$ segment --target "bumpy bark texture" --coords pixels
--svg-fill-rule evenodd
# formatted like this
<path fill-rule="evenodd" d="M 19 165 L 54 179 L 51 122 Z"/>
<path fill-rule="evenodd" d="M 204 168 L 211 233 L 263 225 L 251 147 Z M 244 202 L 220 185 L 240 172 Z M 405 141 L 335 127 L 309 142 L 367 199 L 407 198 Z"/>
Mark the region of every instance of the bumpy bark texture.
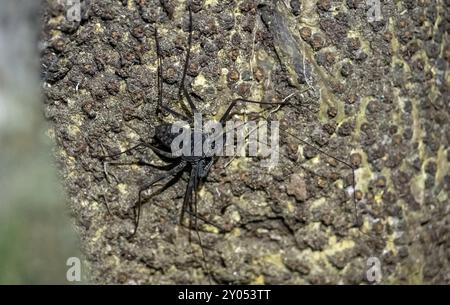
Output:
<path fill-rule="evenodd" d="M 186 80 L 188 90 L 197 94 L 197 106 L 206 116 L 218 118 L 232 99 L 238 96 L 254 100 L 279 101 L 292 94 L 292 106 L 267 108 L 263 117 L 280 121 L 281 128 L 350 163 L 356 168 L 357 223 L 352 198 L 351 168 L 304 145 L 295 138 L 281 131 L 279 164 L 268 169 L 258 158 L 220 158 L 199 193 L 199 214 L 219 224 L 226 232 L 200 222 L 200 233 L 213 283 L 367 283 L 367 261 L 371 256 L 380 259 L 382 283 L 449 283 L 450 265 L 449 199 L 450 179 L 448 64 L 450 53 L 447 30 L 450 11 L 444 1 L 381 1 L 381 20 L 369 22 L 371 8 L 362 0 L 332 1 L 273 1 L 241 0 L 237 1 L 193 0 L 192 5 L 194 24 L 192 56 Z M 91 1 L 82 6 L 82 22 L 69 22 L 64 16 L 67 9 L 57 1 L 48 1 L 43 40 L 49 44 L 43 53 L 46 105 L 46 115 L 53 125 L 51 132 L 59 148 L 57 153 L 82 239 L 92 281 L 104 283 L 208 283 L 208 276 L 196 234 L 189 243 L 189 230 L 178 223 L 186 182 L 186 175 L 162 192 L 146 201 L 139 230 L 135 238 L 128 238 L 133 228 L 133 211 L 139 186 L 159 173 L 155 168 L 140 166 L 108 166 L 108 179 L 99 156 L 129 148 L 141 138 L 149 142 L 161 117 L 155 115 L 157 96 L 157 60 L 153 29 L 158 28 L 163 59 L 164 101 L 179 112 L 184 110 L 177 96 L 187 44 L 189 15 L 185 1 L 164 1 L 148 0 L 110 1 Z M 157 164 L 164 163 L 150 150 L 138 150 L 118 158 L 122 161 L 143 160 Z M 263 108 L 254 106 L 238 107 L 240 118 L 249 119 Z"/>

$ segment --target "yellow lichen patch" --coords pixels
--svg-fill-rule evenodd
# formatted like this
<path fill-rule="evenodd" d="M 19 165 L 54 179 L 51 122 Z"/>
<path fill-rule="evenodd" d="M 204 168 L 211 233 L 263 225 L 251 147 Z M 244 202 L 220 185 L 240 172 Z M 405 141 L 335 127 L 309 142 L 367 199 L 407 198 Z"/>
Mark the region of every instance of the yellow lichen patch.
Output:
<path fill-rule="evenodd" d="M 134 129 L 129 129 L 127 133 L 127 136 L 130 141 L 136 141 L 136 142 L 140 140 L 141 138 L 138 133 L 133 130 Z"/>
<path fill-rule="evenodd" d="M 232 220 L 236 222 L 236 223 L 240 222 L 241 218 L 241 217 L 238 211 L 234 210 L 235 211 L 232 211 L 230 216 Z"/>
<path fill-rule="evenodd" d="M 193 87 L 194 91 L 201 91 L 207 85 L 207 81 L 203 73 L 201 73 L 197 75 L 192 84 L 192 89 Z"/>
<path fill-rule="evenodd" d="M 264 262 L 272 265 L 277 267 L 278 268 L 285 268 L 282 257 L 280 253 L 276 253 L 274 254 L 270 254 L 263 256 L 260 258 L 261 262 Z"/>
<path fill-rule="evenodd" d="M 374 177 L 374 175 L 371 170 L 369 164 L 367 160 L 367 156 L 364 151 L 360 150 L 362 149 L 356 149 L 358 150 L 353 150 L 352 153 L 358 153 L 361 155 L 362 159 L 361 164 L 359 168 L 355 170 L 355 177 L 356 183 L 355 188 L 363 192 L 367 192 L 368 190 L 369 181 Z"/>
<path fill-rule="evenodd" d="M 218 0 L 206 0 L 205 2 L 205 6 L 210 6 L 208 7 L 212 6 L 216 6 L 218 4 Z"/>
<path fill-rule="evenodd" d="M 48 24 L 49 25 L 58 25 L 64 22 L 64 21 L 66 17 L 63 15 L 58 15 L 60 16 L 53 17 L 49 19 Z"/>
<path fill-rule="evenodd" d="M 435 178 L 437 183 L 442 183 L 443 180 L 445 176 L 446 175 L 450 173 L 450 163 L 447 159 L 448 152 L 445 148 L 445 147 L 441 146 L 438 151 L 436 160 L 437 168 L 436 174 Z"/>
<path fill-rule="evenodd" d="M 361 228 L 361 232 L 366 233 L 364 234 L 369 234 L 367 233 L 371 232 L 372 228 L 370 223 L 368 219 L 366 217 L 364 220 L 363 218 L 363 223 Z"/>
<path fill-rule="evenodd" d="M 128 193 L 128 185 L 126 184 L 121 183 L 117 185 L 117 188 L 122 195 L 127 195 Z"/>
<path fill-rule="evenodd" d="M 239 237 L 241 234 L 241 230 L 238 228 L 234 228 L 231 232 L 227 234 L 228 236 L 235 237 Z"/>
<path fill-rule="evenodd" d="M 98 206 L 99 206 L 97 202 L 93 201 L 82 200 L 81 199 L 80 204 L 83 208 L 88 208 L 90 210 L 98 210 Z"/>
<path fill-rule="evenodd" d="M 226 87 L 227 83 L 227 77 L 229 70 L 226 68 L 222 68 L 221 71 L 220 75 L 219 82 L 222 87 Z M 205 84 L 206 84 L 206 82 L 202 83 Z M 203 74 L 202 77 L 204 78 Z"/>
<path fill-rule="evenodd" d="M 100 23 L 96 23 L 94 28 L 94 32 L 98 34 L 100 34 L 104 32 L 104 29 Z"/>
<path fill-rule="evenodd" d="M 362 50 L 368 55 L 370 55 L 372 53 L 372 49 L 369 42 L 364 39 L 360 32 L 356 31 L 350 30 L 347 35 L 348 38 L 358 38 L 360 43 L 361 43 L 361 50 Z"/>
<path fill-rule="evenodd" d="M 397 255 L 398 251 L 394 241 L 398 236 L 399 238 L 398 234 L 392 233 L 394 234 L 386 234 L 385 242 L 386 241 L 385 251 L 390 251 L 395 255 Z M 398 220 L 392 217 L 388 217 L 384 222 L 385 225 L 388 224 L 392 226 L 394 226 L 397 221 Z M 399 234 L 403 234 L 405 233 L 401 233 Z"/>
<path fill-rule="evenodd" d="M 304 23 L 304 24 L 312 26 L 316 26 L 318 23 L 319 18 L 317 9 L 316 5 L 318 4 L 314 1 L 305 1 L 303 2 L 302 3 L 302 12 L 300 20 L 300 23 Z"/>
<path fill-rule="evenodd" d="M 198 197 L 201 201 L 208 202 L 213 202 L 214 200 L 213 194 L 206 189 L 208 188 L 203 187 L 199 189 L 197 195 L 198 193 Z"/>
<path fill-rule="evenodd" d="M 387 168 L 383 168 L 381 172 L 382 176 L 386 178 L 386 191 L 395 191 L 394 186 L 392 178 L 392 174 L 391 169 L 386 167 Z"/>
<path fill-rule="evenodd" d="M 127 9 L 131 11 L 137 10 L 136 9 L 136 5 L 135 1 L 128 1 L 127 4 Z"/>
<path fill-rule="evenodd" d="M 203 199 L 207 193 L 205 189 L 206 188 L 202 188 L 198 191 L 197 195 L 198 193 L 198 198 Z"/>
<path fill-rule="evenodd" d="M 320 198 L 314 201 L 313 202 L 310 207 L 311 210 L 318 208 L 319 208 L 326 203 L 326 199 L 324 198 Z"/>
<path fill-rule="evenodd" d="M 176 20 L 180 20 L 185 16 L 186 10 L 186 2 L 185 2 L 182 0 L 177 0 L 178 3 L 174 6 L 173 16 L 172 18 Z M 174 30 L 176 29 L 171 29 Z"/>
<path fill-rule="evenodd" d="M 96 211 L 99 210 L 99 203 L 95 201 L 92 201 L 89 206 L 89 209 L 92 210 Z"/>
<path fill-rule="evenodd" d="M 329 255 L 349 249 L 354 248 L 355 244 L 354 240 L 345 239 L 338 241 L 335 235 L 334 235 L 329 238 L 328 245 L 328 246 L 323 252 L 327 255 Z"/>
<path fill-rule="evenodd" d="M 339 124 L 343 122 L 347 117 L 345 114 L 345 103 L 338 103 L 336 104 L 337 110 L 337 114 L 335 119 L 337 124 Z M 356 131 L 357 133 L 357 130 Z"/>
<path fill-rule="evenodd" d="M 81 126 L 83 122 L 83 119 L 81 115 L 77 114 L 70 116 L 70 118 L 71 122 L 76 125 L 79 126 Z"/>
<path fill-rule="evenodd" d="M 321 160 L 319 155 L 316 156 L 310 159 L 307 163 L 309 163 L 313 165 L 320 165 L 322 161 Z"/>
<path fill-rule="evenodd" d="M 251 284 L 258 285 L 263 285 L 265 284 L 265 280 L 264 275 L 258 275 L 258 276 L 254 278 L 251 282 Z"/>
<path fill-rule="evenodd" d="M 423 266 L 420 264 L 411 264 L 407 265 L 398 265 L 398 270 L 399 274 L 406 274 L 408 275 L 407 282 L 408 284 L 413 285 L 419 285 L 424 283 L 423 278 Z M 388 277 L 388 281 L 387 283 L 397 284 L 398 283 L 396 279 L 395 278 L 389 279 Z"/>
<path fill-rule="evenodd" d="M 71 98 L 67 98 L 66 101 L 69 108 L 73 108 L 76 104 L 77 102 L 76 100 Z M 84 53 L 81 53 L 81 55 L 84 55 Z"/>
<path fill-rule="evenodd" d="M 408 73 L 410 72 L 410 68 L 407 62 L 403 59 L 402 58 L 400 54 L 400 43 L 396 35 L 392 35 L 391 40 L 392 58 L 391 67 L 395 67 L 395 66 L 399 65 L 403 67 L 404 73 Z M 396 31 L 394 26 L 394 22 L 392 18 L 390 18 L 388 28 L 391 33 L 395 33 Z M 399 91 L 395 88 L 394 87 L 394 92 L 395 90 Z"/>
<path fill-rule="evenodd" d="M 136 164 L 132 164 L 131 167 L 132 170 L 135 171 L 139 171 L 142 167 Z"/>
<path fill-rule="evenodd" d="M 126 82 L 122 80 L 121 82 L 120 80 L 119 89 L 119 93 L 122 94 L 126 94 L 127 90 L 127 86 Z"/>
<path fill-rule="evenodd" d="M 73 125 L 69 125 L 68 128 L 68 134 L 73 137 L 75 137 L 80 134 L 80 130 L 77 126 Z"/>
<path fill-rule="evenodd" d="M 51 29 L 50 34 L 52 38 L 52 40 L 55 39 L 59 38 L 62 34 L 63 33 L 59 30 L 52 30 Z"/>
<path fill-rule="evenodd" d="M 83 122 L 83 118 L 78 114 L 77 114 L 70 116 L 70 120 L 71 124 L 67 127 L 69 135 L 73 137 L 77 137 L 80 133 L 80 128 L 78 127 L 81 127 Z"/>
<path fill-rule="evenodd" d="M 93 244 L 94 243 L 100 239 L 103 235 L 103 234 L 106 229 L 106 227 L 102 226 L 104 227 L 100 227 L 95 233 L 91 240 L 92 240 Z"/>
<path fill-rule="evenodd" d="M 396 36 L 397 35 L 392 35 L 391 40 L 391 45 L 392 53 L 395 55 L 397 55 L 399 51 L 400 47 L 400 44 Z M 388 23 L 388 29 L 391 33 L 395 33 L 396 31 L 394 26 L 395 20 L 394 22 L 393 17 L 390 17 Z M 396 58 L 398 58 L 397 56 Z"/>
<path fill-rule="evenodd" d="M 410 182 L 410 187 L 411 193 L 413 196 L 416 202 L 421 203 L 423 203 L 424 195 L 424 189 L 426 177 L 424 173 L 420 173 L 412 178 Z"/>
<path fill-rule="evenodd" d="M 438 194 L 439 195 L 437 197 L 438 201 L 442 203 L 446 203 L 450 202 L 449 195 L 447 191 L 443 190 Z"/>
<path fill-rule="evenodd" d="M 220 232 L 218 228 L 212 225 L 208 224 L 203 224 L 202 227 L 203 230 L 207 232 L 215 234 L 219 234 Z"/>
<path fill-rule="evenodd" d="M 378 204 L 379 204 L 383 203 L 383 195 L 382 193 L 380 194 L 376 194 L 374 198 L 375 202 Z"/>
<path fill-rule="evenodd" d="M 288 202 L 287 204 L 287 208 L 289 213 L 294 213 L 296 209 L 295 204 L 291 203 L 293 202 Z"/>
<path fill-rule="evenodd" d="M 304 258 L 314 263 L 314 269 L 310 271 L 320 273 L 327 272 L 331 272 L 331 270 L 335 270 L 331 265 L 328 259 L 328 257 L 335 255 L 335 254 L 355 247 L 355 244 L 353 240 L 346 239 L 338 241 L 337 240 L 336 236 L 332 235 L 329 238 L 327 247 L 322 251 L 313 251 L 309 249 L 303 252 Z"/>
<path fill-rule="evenodd" d="M 145 68 L 152 72 L 153 73 L 157 73 L 158 68 L 157 67 L 156 51 L 151 50 L 151 51 L 144 53 L 143 58 L 153 58 L 154 60 L 155 61 L 151 64 L 145 65 Z M 156 82 L 155 83 L 156 85 Z"/>
<path fill-rule="evenodd" d="M 360 139 L 361 135 L 361 127 L 364 122 L 366 122 L 366 116 L 365 116 L 368 103 L 372 100 L 373 100 L 373 97 L 362 97 L 358 108 L 358 112 L 356 118 L 355 135 L 357 139 Z"/>
<path fill-rule="evenodd" d="M 60 152 L 60 156 L 66 158 L 67 162 L 67 166 L 70 171 L 69 175 L 69 177 L 71 173 L 72 175 L 72 170 L 74 170 L 76 162 L 75 158 L 73 156 L 69 156 L 65 151 L 61 150 Z"/>
<path fill-rule="evenodd" d="M 85 200 L 81 200 L 80 203 L 80 205 L 84 208 L 88 206 L 89 204 L 89 202 Z"/>
<path fill-rule="evenodd" d="M 231 170 L 235 172 L 242 171 L 248 169 L 248 162 L 247 158 L 237 156 L 230 164 L 229 166 Z"/>

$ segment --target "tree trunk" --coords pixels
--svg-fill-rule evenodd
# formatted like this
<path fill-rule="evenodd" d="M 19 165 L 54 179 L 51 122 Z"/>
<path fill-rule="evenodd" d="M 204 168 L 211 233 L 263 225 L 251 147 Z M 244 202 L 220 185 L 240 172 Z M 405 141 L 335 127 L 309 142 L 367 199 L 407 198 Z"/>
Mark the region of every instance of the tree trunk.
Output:
<path fill-rule="evenodd" d="M 185 1 L 91 1 L 80 6 L 80 22 L 68 21 L 68 7 L 49 0 L 44 36 L 49 45 L 44 52 L 46 113 L 52 124 L 63 175 L 94 281 L 104 283 L 208 283 L 208 272 L 213 283 L 359 283 L 379 281 L 386 283 L 449 283 L 449 141 L 448 66 L 449 48 L 446 30 L 449 11 L 441 1 L 425 1 L 426 5 L 411 6 L 410 2 L 320 1 L 193 1 L 193 44 L 186 82 L 188 91 L 196 94 L 194 101 L 204 116 L 219 118 L 235 97 L 274 102 L 290 97 L 288 105 L 280 108 L 251 105 L 236 107 L 236 112 L 247 110 L 246 120 L 263 110 L 262 118 L 280 121 L 280 158 L 277 166 L 264 167 L 259 158 L 221 158 L 214 166 L 199 193 L 199 214 L 223 228 L 225 232 L 200 221 L 200 235 L 209 269 L 205 265 L 197 235 L 178 222 L 188 173 L 159 194 L 145 200 L 138 233 L 131 239 L 135 206 L 139 188 L 161 172 L 151 167 L 104 165 L 99 156 L 113 154 L 131 147 L 141 139 L 149 143 L 162 117 L 155 112 L 158 99 L 156 47 L 154 33 L 157 27 L 163 61 L 163 102 L 181 113 L 186 108 L 177 96 L 188 42 L 189 16 Z M 117 158 L 123 162 L 139 160 L 164 164 L 151 150 L 138 149 Z M 356 169 L 356 210 L 352 197 L 354 191 L 351 166 Z M 320 148 L 320 152 L 298 139 Z"/>

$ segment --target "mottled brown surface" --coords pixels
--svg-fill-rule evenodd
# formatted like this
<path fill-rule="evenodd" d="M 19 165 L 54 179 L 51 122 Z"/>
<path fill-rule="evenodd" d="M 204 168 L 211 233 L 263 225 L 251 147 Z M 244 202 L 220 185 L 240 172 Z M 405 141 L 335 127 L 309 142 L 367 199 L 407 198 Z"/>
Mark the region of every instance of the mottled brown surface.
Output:
<path fill-rule="evenodd" d="M 262 1 L 200 1 L 193 1 L 194 28 L 192 56 L 187 79 L 188 88 L 201 97 L 197 107 L 206 115 L 219 117 L 233 97 L 240 96 L 257 100 L 278 101 L 295 92 L 291 101 L 299 107 L 286 107 L 270 113 L 270 119 L 279 119 L 282 128 L 351 163 L 356 167 L 357 208 L 363 224 L 354 228 L 354 211 L 351 199 L 351 172 L 349 168 L 302 145 L 292 137 L 281 134 L 280 163 L 274 168 L 264 168 L 258 159 L 248 158 L 222 159 L 215 165 L 199 194 L 199 213 L 224 227 L 228 232 L 219 234 L 214 227 L 203 225 L 200 232 L 214 283 L 366 283 L 366 260 L 373 256 L 380 258 L 384 283 L 449 283 L 450 141 L 448 88 L 449 76 L 448 8 L 443 1 L 382 1 L 382 21 L 368 23 L 365 1 Z M 154 114 L 157 98 L 156 54 L 153 31 L 158 26 L 164 60 L 164 100 L 181 111 L 177 90 L 187 43 L 188 15 L 184 1 L 93 1 L 80 24 L 73 24 L 64 19 L 64 9 L 55 1 L 49 1 L 42 39 L 48 44 L 43 52 L 46 104 L 46 117 L 54 124 L 50 132 L 58 146 L 57 154 L 94 283 L 207 283 L 208 279 L 197 238 L 189 244 L 188 229 L 178 224 L 186 177 L 146 203 L 139 233 L 132 239 L 127 238 L 133 228 L 133 209 L 139 185 L 158 173 L 155 169 L 135 166 L 109 166 L 109 182 L 98 156 L 129 148 L 141 137 L 148 142 L 159 119 Z M 124 156 L 121 160 L 144 159 L 157 164 L 163 163 L 152 151 L 143 150 Z M 259 111 L 259 107 L 249 106 L 247 113 Z"/>

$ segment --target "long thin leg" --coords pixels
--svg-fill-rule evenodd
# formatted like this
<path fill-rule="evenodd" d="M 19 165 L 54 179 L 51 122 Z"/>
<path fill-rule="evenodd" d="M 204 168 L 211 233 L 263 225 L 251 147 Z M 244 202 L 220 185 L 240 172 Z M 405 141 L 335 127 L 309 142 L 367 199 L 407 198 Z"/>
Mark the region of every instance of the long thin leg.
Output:
<path fill-rule="evenodd" d="M 135 160 L 126 162 L 118 161 L 104 162 L 104 171 L 106 175 L 109 175 L 107 168 L 109 165 L 114 166 L 124 166 L 128 165 L 145 166 L 150 167 L 161 170 L 169 170 L 174 167 L 173 166 L 172 164 L 161 165 L 157 165 L 150 163 L 147 162 L 143 160 Z M 118 180 L 116 177 L 116 181 Z"/>
<path fill-rule="evenodd" d="M 158 75 L 157 79 L 158 91 L 158 100 L 157 111 L 160 111 L 162 104 L 163 89 L 162 82 L 162 60 L 160 51 L 160 47 L 157 28 L 155 28 L 155 38 L 157 57 L 158 66 L 157 71 Z"/>
<path fill-rule="evenodd" d="M 285 130 L 282 131 L 296 139 L 301 143 L 312 148 L 322 154 L 348 167 L 352 170 L 352 176 L 353 198 L 355 218 L 355 225 L 358 225 L 358 220 L 356 200 L 356 187 L 355 170 L 353 166 L 349 163 L 339 158 L 332 155 L 317 147 Z M 220 120 L 221 124 L 224 125 L 231 111 L 235 106 L 239 102 L 259 104 L 282 105 L 289 104 L 288 99 L 292 96 L 289 96 L 282 101 L 284 102 L 276 103 L 263 102 L 247 100 L 239 98 L 232 101 L 228 108 Z"/>
<path fill-rule="evenodd" d="M 184 84 L 187 71 L 189 64 L 189 60 L 191 51 L 192 39 L 192 33 L 193 29 L 192 22 L 192 14 L 191 3 L 192 2 L 188 1 L 189 19 L 189 28 L 188 45 L 184 67 L 181 81 L 179 89 L 179 98 L 181 98 L 182 92 L 183 89 L 184 91 Z"/>
<path fill-rule="evenodd" d="M 212 284 L 211 279 L 211 272 L 206 256 L 205 250 L 202 243 L 198 227 L 197 219 L 199 218 L 195 217 L 195 225 L 194 223 L 196 234 L 198 239 L 202 254 L 205 265 L 206 270 L 208 274 L 208 280 L 210 285 Z M 197 215 L 197 189 L 195 186 L 194 193 L 194 215 L 198 216 Z M 196 180 L 198 179 L 196 176 Z M 196 185 L 198 184 L 196 183 L 195 183 Z"/>
<path fill-rule="evenodd" d="M 290 104 L 291 105 L 296 108 L 300 108 L 298 106 L 294 105 L 288 101 L 290 98 L 296 94 L 290 94 L 290 95 L 285 98 L 284 98 L 282 102 L 266 102 L 249 100 L 241 98 L 238 98 L 232 101 L 220 120 L 221 124 L 224 125 L 226 120 L 227 120 L 229 115 L 231 111 L 236 105 L 239 102 L 264 105 L 269 105 L 276 106 L 274 105 L 282 106 Z M 307 89 L 300 92 L 298 93 L 303 93 L 308 91 L 311 89 Z"/>
<path fill-rule="evenodd" d="M 198 188 L 199 170 L 199 166 L 195 166 L 194 169 L 195 167 L 194 173 L 195 171 L 194 181 L 194 185 L 193 190 L 194 188 L 193 195 L 193 209 L 194 215 L 197 215 L 197 205 L 198 193 L 197 195 Z M 198 219 L 196 216 L 194 219 L 194 225 L 197 232 L 198 235 Z"/>
<path fill-rule="evenodd" d="M 220 233 L 225 233 L 226 231 L 224 228 L 213 222 L 200 215 L 196 214 L 195 214 L 188 209 L 185 209 L 184 212 L 194 217 L 195 218 L 197 218 L 205 223 L 217 228 L 218 229 L 220 230 Z"/>
<path fill-rule="evenodd" d="M 169 171 L 165 173 L 162 173 L 140 188 L 138 195 L 137 210 L 137 214 L 135 220 L 135 227 L 134 231 L 131 236 L 133 236 L 136 234 L 139 223 L 139 221 L 141 213 L 141 205 L 142 193 L 156 183 L 170 176 L 176 175 L 178 173 L 182 171 L 185 167 L 187 163 L 184 161 Z"/>
<path fill-rule="evenodd" d="M 183 85 L 182 91 L 183 89 L 183 93 L 187 100 L 190 106 L 192 114 L 193 115 L 198 112 L 198 111 L 189 94 L 187 91 L 187 90 Z"/>
<path fill-rule="evenodd" d="M 172 154 L 173 153 L 167 152 L 156 147 L 150 144 L 147 144 L 146 142 L 145 146 L 150 148 L 156 153 L 165 157 L 169 159 L 175 159 L 179 157 Z"/>
<path fill-rule="evenodd" d="M 171 109 L 165 105 L 162 105 L 161 108 L 162 109 L 169 113 L 186 121 L 191 122 L 192 122 L 192 118 L 190 118 L 182 114 Z"/>
<path fill-rule="evenodd" d="M 140 143 L 136 145 L 135 145 L 130 148 L 125 150 L 118 153 L 117 153 L 110 155 L 106 155 L 100 156 L 101 159 L 112 158 L 129 152 L 135 150 L 135 149 L 144 145 L 145 145 L 144 143 Z"/>
<path fill-rule="evenodd" d="M 283 102 L 268 102 L 256 101 L 248 100 L 240 98 L 237 98 L 231 102 L 229 106 L 225 112 L 222 116 L 220 120 L 220 122 L 223 126 L 224 125 L 226 120 L 227 120 L 229 115 L 231 111 L 236 105 L 239 102 L 256 104 L 267 105 L 284 105 L 289 104 L 288 100 L 286 100 Z"/>
<path fill-rule="evenodd" d="M 185 213 L 184 212 L 194 217 L 199 219 L 205 223 L 215 227 L 219 229 L 221 232 L 225 232 L 225 231 L 222 227 L 203 217 L 198 214 L 196 204 L 197 206 L 197 194 L 199 183 L 199 179 L 207 173 L 214 162 L 212 160 L 206 167 L 207 169 L 203 171 L 203 175 L 200 174 L 200 168 L 198 168 L 196 172 L 196 176 L 193 190 L 195 193 L 195 207 L 192 212 L 189 207 L 184 207 L 183 211 L 181 212 Z"/>
<path fill-rule="evenodd" d="M 103 168 L 105 176 L 108 182 L 109 183 L 110 183 L 109 176 L 110 175 L 108 171 L 108 165 L 119 166 L 126 165 L 130 165 L 147 166 L 159 169 L 163 169 L 167 167 L 168 166 L 160 166 L 149 163 L 142 160 L 134 160 L 136 161 L 125 162 L 117 161 L 103 162 Z M 120 183 L 118 179 L 115 175 L 111 174 L 118 183 Z"/>
<path fill-rule="evenodd" d="M 160 168 L 164 166 L 159 166 L 145 161 L 143 160 L 134 160 L 132 161 L 123 162 L 121 161 L 117 161 L 105 162 L 105 164 L 115 166 L 133 165 L 142 166 L 147 166 L 156 168 Z"/>
<path fill-rule="evenodd" d="M 191 119 L 184 115 L 173 110 L 167 106 L 163 104 L 163 91 L 162 70 L 162 58 L 160 50 L 160 46 L 159 42 L 157 29 L 155 29 L 155 39 L 157 56 L 158 66 L 157 70 L 158 72 L 157 82 L 158 88 L 158 97 L 157 112 L 163 110 L 173 115 L 182 119 L 190 122 L 192 120 Z"/>
<path fill-rule="evenodd" d="M 283 129 L 280 129 L 281 131 L 294 138 L 304 145 L 312 148 L 318 152 L 344 165 L 348 167 L 352 170 L 352 182 L 353 194 L 353 198 L 355 217 L 355 223 L 359 222 L 358 221 L 357 215 L 356 196 L 356 188 L 355 171 L 354 167 L 349 163 L 323 150 L 308 142 L 289 132 Z M 268 144 L 266 143 L 262 143 L 266 145 Z"/>
<path fill-rule="evenodd" d="M 194 185 L 195 169 L 195 165 L 191 170 L 190 176 L 186 189 L 185 193 L 181 212 L 180 217 L 180 224 L 184 223 L 183 222 L 185 209 L 191 209 L 192 194 L 194 190 Z M 189 223 L 189 228 L 191 228 L 191 223 Z"/>
<path fill-rule="evenodd" d="M 355 187 L 356 183 L 355 176 L 355 170 L 351 164 L 343 160 L 328 153 L 321 149 L 298 137 L 284 130 L 282 131 L 296 139 L 301 143 L 314 149 L 320 153 L 348 167 L 352 170 L 352 179 L 353 195 L 353 199 L 355 215 L 355 224 L 358 225 L 358 219 L 356 201 L 356 191 Z M 232 101 L 220 120 L 221 124 L 224 125 L 231 111 L 236 105 L 239 102 L 258 104 L 281 105 L 291 104 L 288 101 L 292 95 L 290 95 L 281 102 L 277 103 L 254 101 L 239 98 Z"/>
<path fill-rule="evenodd" d="M 341 159 L 323 150 L 291 133 L 285 130 L 281 129 L 280 128 L 281 131 L 294 138 L 304 145 L 308 146 L 312 148 L 318 152 L 342 164 L 346 166 L 352 170 L 352 184 L 353 192 L 352 197 L 354 206 L 354 210 L 355 224 L 356 226 L 358 223 L 358 218 L 356 200 L 356 189 L 355 170 L 353 166 L 348 162 Z"/>
<path fill-rule="evenodd" d="M 249 103 L 257 104 L 270 105 L 278 105 L 279 107 L 288 104 L 289 102 L 288 103 L 289 98 L 293 96 L 293 94 L 291 94 L 281 102 L 269 102 L 255 101 L 238 98 L 232 101 L 225 112 L 222 116 L 220 120 L 221 125 L 224 127 L 232 109 L 235 107 L 238 102 Z M 226 138 L 226 133 L 224 135 Z"/>
<path fill-rule="evenodd" d="M 197 215 L 197 194 L 199 182 L 199 169 L 198 165 L 194 165 L 191 172 L 192 187 L 191 185 L 192 190 L 191 191 L 193 200 L 189 203 L 193 205 L 189 209 L 193 211 L 193 215 Z M 208 280 L 210 284 L 212 284 L 211 279 L 211 272 L 206 258 L 206 254 L 202 243 L 198 227 L 198 217 L 194 217 L 194 226 L 195 230 L 199 243 L 202 253 L 203 258 L 208 275 Z M 190 222 L 190 230 L 191 228 L 191 220 Z M 192 220 L 192 214 L 191 216 L 190 220 L 191 218 Z"/>
<path fill-rule="evenodd" d="M 140 143 L 136 145 L 135 145 L 128 149 L 124 151 L 114 154 L 110 155 L 106 155 L 100 156 L 100 159 L 103 160 L 103 168 L 105 176 L 106 179 L 109 184 L 110 182 L 109 175 L 107 171 L 107 164 L 111 162 L 106 162 L 104 161 L 105 159 L 115 157 L 129 152 L 135 149 L 144 145 L 144 143 Z M 116 181 L 117 182 L 119 182 L 118 178 L 114 175 L 112 175 Z M 106 153 L 104 146 L 101 144 L 100 144 L 102 148 L 104 153 Z"/>

